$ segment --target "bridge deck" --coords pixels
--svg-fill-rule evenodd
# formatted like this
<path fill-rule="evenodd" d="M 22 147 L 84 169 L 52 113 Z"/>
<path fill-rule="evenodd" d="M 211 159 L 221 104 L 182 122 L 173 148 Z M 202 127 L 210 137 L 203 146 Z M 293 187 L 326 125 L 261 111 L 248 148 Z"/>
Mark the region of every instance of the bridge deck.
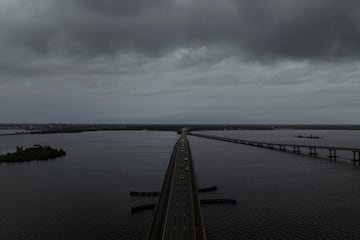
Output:
<path fill-rule="evenodd" d="M 189 135 L 206 138 L 224 141 L 226 141 L 244 144 L 244 143 L 251 144 L 259 144 L 268 145 L 283 146 L 294 147 L 309 148 L 330 149 L 342 150 L 355 151 L 357 152 L 360 151 L 360 148 L 346 147 L 330 146 L 314 145 L 294 144 L 279 143 L 269 142 L 255 141 L 251 140 L 239 139 L 223 137 L 209 135 L 192 133 L 186 133 Z"/>
<path fill-rule="evenodd" d="M 274 146 L 278 146 L 280 150 L 286 151 L 286 147 L 293 147 L 293 152 L 299 154 L 300 152 L 300 148 L 305 148 L 309 149 L 308 154 L 312 156 L 317 156 L 316 149 L 327 149 L 329 152 L 329 158 L 332 159 L 337 158 L 336 151 L 338 150 L 345 151 L 349 151 L 353 152 L 353 157 L 352 161 L 356 162 L 360 162 L 360 148 L 339 147 L 333 146 L 306 145 L 300 144 L 289 144 L 281 143 L 265 142 L 248 140 L 223 137 L 209 135 L 192 133 L 186 133 L 189 135 L 206 138 L 211 139 L 228 142 L 238 143 L 240 144 L 251 145 L 259 147 L 265 147 L 274 149 Z"/>
<path fill-rule="evenodd" d="M 168 168 L 160 195 L 158 203 L 156 207 L 153 219 L 148 234 L 147 239 L 186 239 L 190 240 L 195 239 L 205 239 L 205 235 L 201 217 L 197 186 L 195 181 L 194 170 L 189 144 L 185 134 L 183 133 L 175 146 Z"/>

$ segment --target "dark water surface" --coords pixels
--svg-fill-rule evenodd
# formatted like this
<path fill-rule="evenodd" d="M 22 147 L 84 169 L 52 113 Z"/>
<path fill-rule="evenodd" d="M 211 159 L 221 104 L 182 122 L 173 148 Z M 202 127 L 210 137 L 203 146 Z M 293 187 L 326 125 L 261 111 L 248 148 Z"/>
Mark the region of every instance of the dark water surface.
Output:
<path fill-rule="evenodd" d="M 319 159 L 266 149 L 193 137 L 189 137 L 192 147 L 193 158 L 196 159 L 197 170 L 200 185 L 217 185 L 220 189 L 215 196 L 222 197 L 232 197 L 237 199 L 238 203 L 236 207 L 226 206 L 209 206 L 203 207 L 208 239 L 360 239 L 360 233 L 360 168 L 345 162 L 337 162 Z M 250 132 L 207 132 L 207 134 L 226 136 L 240 136 L 246 139 L 267 139 L 275 142 L 292 140 L 293 131 L 285 131 L 267 131 L 265 135 L 258 131 Z M 336 144 L 346 143 L 350 145 L 360 144 L 360 132 L 336 131 L 328 134 L 333 137 L 329 138 L 326 133 L 322 132 L 326 136 L 323 141 L 329 140 Z M 346 139 L 342 143 L 341 139 Z"/>
<path fill-rule="evenodd" d="M 168 163 L 171 152 L 177 138 L 176 133 L 150 132 L 141 132 L 98 132 L 75 134 L 32 135 L 0 137 L 0 149 L 13 149 L 17 145 L 48 144 L 66 149 L 68 154 L 62 159 L 58 159 L 45 162 L 33 162 L 22 164 L 0 164 L 0 239 L 111 239 L 144 239 L 152 215 L 150 211 L 131 215 L 130 210 L 131 205 L 152 202 L 152 199 L 129 198 L 129 190 L 160 190 L 163 175 Z"/>
<path fill-rule="evenodd" d="M 155 201 L 151 198 L 131 198 L 128 192 L 132 190 L 159 190 L 161 185 L 173 146 L 179 136 L 173 133 L 140 131 L 138 132 L 96 132 L 75 134 L 32 135 L 0 137 L 0 151 L 12 150 L 17 145 L 48 144 L 66 149 L 68 154 L 64 158 L 45 162 L 34 162 L 22 164 L 0 164 L 0 239 L 144 239 L 152 214 L 151 210 L 131 215 L 130 206 Z M 360 239 L 360 168 L 346 162 L 337 162 L 300 156 L 287 153 L 194 137 L 189 137 L 196 168 L 196 173 L 200 186 L 204 187 L 214 185 L 218 186 L 218 192 L 201 194 L 200 198 L 225 197 L 237 198 L 238 202 L 237 206 L 221 205 L 209 205 L 202 208 L 208 239 Z M 256 138 L 265 138 L 269 140 L 292 139 L 293 131 L 282 131 L 265 132 L 217 132 L 218 135 L 239 135 Z M 346 131 L 324 132 L 324 145 L 328 135 L 334 135 L 334 143 L 359 146 L 360 132 Z M 316 135 L 313 131 L 307 131 L 311 134 Z"/>

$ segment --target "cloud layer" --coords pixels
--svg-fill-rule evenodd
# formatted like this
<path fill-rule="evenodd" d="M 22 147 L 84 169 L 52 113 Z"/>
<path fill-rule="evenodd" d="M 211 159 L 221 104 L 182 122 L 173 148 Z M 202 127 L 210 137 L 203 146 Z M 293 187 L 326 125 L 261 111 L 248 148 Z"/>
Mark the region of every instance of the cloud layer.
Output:
<path fill-rule="evenodd" d="M 360 46 L 360 2 L 355 0 L 305 0 L 301 1 L 293 0 L 227 0 L 221 1 L 211 0 L 173 1 L 157 0 L 119 0 L 51 0 L 13 1 L 5 0 L 2 6 L 0 27 L 3 41 L 14 46 L 27 48 L 39 53 L 64 52 L 75 55 L 79 54 L 90 55 L 112 54 L 125 49 L 154 54 L 161 54 L 174 48 L 198 45 L 219 44 L 229 45 L 257 58 L 270 57 L 301 58 L 333 58 L 358 57 Z"/>
<path fill-rule="evenodd" d="M 0 6 L 0 107 L 3 112 L 0 122 L 13 121 L 57 121 L 74 122 L 100 121 L 172 122 L 285 123 L 360 123 L 360 112 L 355 106 L 360 100 L 360 67 L 360 2 L 355 0 L 250 0 L 102 0 L 1 0 Z M 60 109 L 65 114 L 54 114 L 54 108 Z"/>

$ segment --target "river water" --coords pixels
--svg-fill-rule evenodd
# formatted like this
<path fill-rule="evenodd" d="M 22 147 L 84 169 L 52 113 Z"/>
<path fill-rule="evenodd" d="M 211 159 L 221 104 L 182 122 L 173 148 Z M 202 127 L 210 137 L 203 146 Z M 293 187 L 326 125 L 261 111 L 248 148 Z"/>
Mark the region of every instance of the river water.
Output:
<path fill-rule="evenodd" d="M 50 161 L 15 164 L 0 164 L 0 239 L 144 239 L 153 213 L 148 211 L 130 214 L 130 206 L 155 202 L 153 198 L 129 197 L 129 190 L 155 191 L 160 189 L 172 149 L 178 137 L 174 132 L 125 131 L 109 132 L 65 134 L 0 136 L 0 152 L 12 151 L 17 145 L 48 144 L 52 146 L 64 148 L 68 153 L 65 157 Z M 229 197 L 237 199 L 238 205 L 204 205 L 202 209 L 208 239 L 306 239 L 310 238 L 343 239 L 360 239 L 360 203 L 360 167 L 352 165 L 349 161 L 333 161 L 248 146 L 217 141 L 189 136 L 198 181 L 201 188 L 215 185 L 220 189 L 216 192 L 201 194 L 200 199 Z M 360 147 L 360 131 L 308 131 L 280 130 L 278 131 L 227 131 L 203 132 L 209 134 L 258 140 L 279 141 L 306 141 L 293 138 L 295 134 L 310 135 L 318 135 L 323 138 L 315 144 L 327 144 Z"/>

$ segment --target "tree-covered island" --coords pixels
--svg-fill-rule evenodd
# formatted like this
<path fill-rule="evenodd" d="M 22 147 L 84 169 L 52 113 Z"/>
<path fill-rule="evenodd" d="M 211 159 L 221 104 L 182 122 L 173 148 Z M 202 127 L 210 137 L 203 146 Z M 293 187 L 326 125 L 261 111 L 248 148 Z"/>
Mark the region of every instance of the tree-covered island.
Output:
<path fill-rule="evenodd" d="M 4 154 L 0 154 L 0 163 L 1 163 L 7 162 L 5 163 L 23 162 L 37 160 L 47 160 L 59 157 L 66 155 L 66 152 L 62 149 L 57 149 L 46 145 L 44 146 L 38 145 L 34 145 L 34 146 L 26 148 L 22 147 L 16 147 L 16 152 L 8 153 Z"/>

